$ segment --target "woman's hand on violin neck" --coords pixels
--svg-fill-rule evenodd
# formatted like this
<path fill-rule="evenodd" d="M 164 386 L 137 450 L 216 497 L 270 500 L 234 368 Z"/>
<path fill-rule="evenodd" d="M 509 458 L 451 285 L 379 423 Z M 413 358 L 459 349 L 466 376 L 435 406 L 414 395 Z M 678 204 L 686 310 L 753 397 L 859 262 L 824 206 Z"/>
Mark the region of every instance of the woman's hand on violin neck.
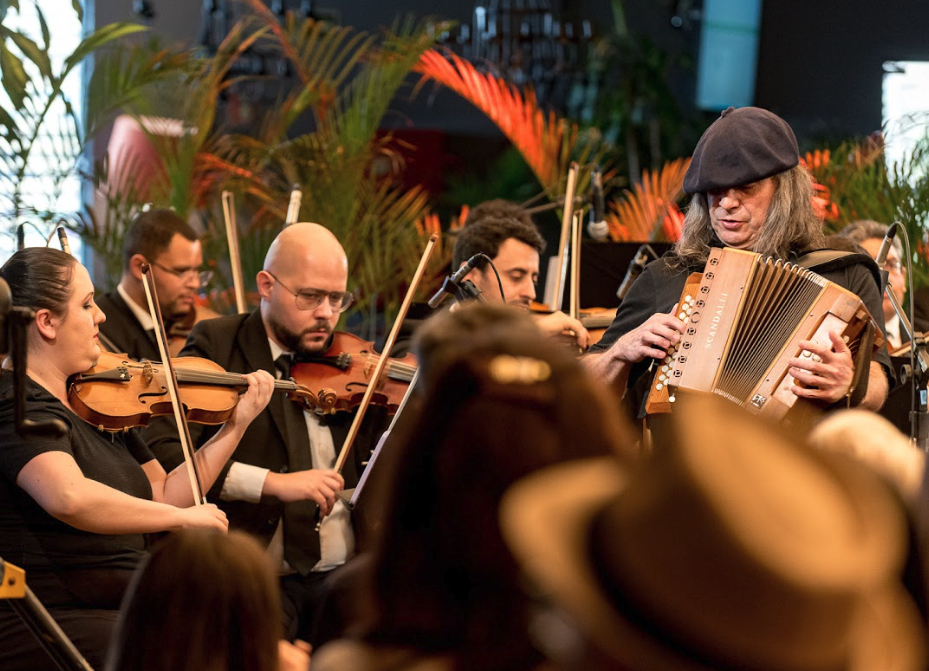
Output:
<path fill-rule="evenodd" d="M 225 513 L 214 504 L 203 504 L 205 505 L 195 506 L 179 509 L 180 517 L 177 529 L 215 529 L 224 532 L 228 531 L 229 522 Z"/>
<path fill-rule="evenodd" d="M 240 398 L 233 415 L 226 423 L 242 433 L 251 422 L 267 405 L 274 391 L 275 378 L 263 369 L 244 376 L 248 382 L 249 386 L 247 390 Z"/>
<path fill-rule="evenodd" d="M 312 500 L 318 505 L 323 516 L 328 515 L 337 501 L 337 493 L 344 488 L 344 480 L 340 474 L 333 470 L 312 469 L 305 471 L 299 471 L 288 473 L 276 473 L 270 470 L 265 479 L 262 495 L 274 496 L 284 503 L 307 500 Z"/>

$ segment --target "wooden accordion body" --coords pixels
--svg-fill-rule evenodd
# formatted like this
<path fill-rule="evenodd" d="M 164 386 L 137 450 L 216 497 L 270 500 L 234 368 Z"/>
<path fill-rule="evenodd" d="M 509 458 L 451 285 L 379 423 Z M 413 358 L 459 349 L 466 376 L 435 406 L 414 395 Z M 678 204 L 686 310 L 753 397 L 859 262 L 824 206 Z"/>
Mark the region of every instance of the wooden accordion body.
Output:
<path fill-rule="evenodd" d="M 829 331 L 839 332 L 855 356 L 873 318 L 857 295 L 804 268 L 750 252 L 726 248 L 712 250 L 703 274 L 690 275 L 680 300 L 678 317 L 687 323 L 685 332 L 677 346 L 671 349 L 655 374 L 645 411 L 650 414 L 671 411 L 678 390 L 709 392 L 723 396 L 758 414 L 781 420 L 789 417 L 804 424 L 817 409 L 790 391 L 794 381 L 787 373 L 789 358 L 812 355 L 798 346 L 801 339 L 829 343 Z"/>

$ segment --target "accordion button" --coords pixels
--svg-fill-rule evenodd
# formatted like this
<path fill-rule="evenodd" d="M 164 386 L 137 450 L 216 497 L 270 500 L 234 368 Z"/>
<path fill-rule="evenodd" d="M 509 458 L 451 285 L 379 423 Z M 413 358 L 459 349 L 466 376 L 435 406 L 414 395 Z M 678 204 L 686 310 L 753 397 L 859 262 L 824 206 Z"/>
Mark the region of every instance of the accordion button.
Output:
<path fill-rule="evenodd" d="M 814 354 L 812 357 L 812 361 L 819 363 L 822 361 L 821 357 L 818 355 Z"/>
<path fill-rule="evenodd" d="M 659 391 L 663 389 L 663 384 L 659 383 L 657 383 L 655 388 Z"/>

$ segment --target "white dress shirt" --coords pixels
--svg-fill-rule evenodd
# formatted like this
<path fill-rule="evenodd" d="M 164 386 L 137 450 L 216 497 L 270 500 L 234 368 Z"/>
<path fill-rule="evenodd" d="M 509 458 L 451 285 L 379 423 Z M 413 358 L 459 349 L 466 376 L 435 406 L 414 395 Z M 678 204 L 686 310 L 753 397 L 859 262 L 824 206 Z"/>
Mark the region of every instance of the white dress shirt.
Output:
<path fill-rule="evenodd" d="M 312 570 L 323 571 L 342 565 L 354 552 L 354 539 L 349 510 L 339 497 L 331 513 L 322 520 L 319 533 L 322 557 Z M 258 504 L 269 469 L 234 461 L 224 481 L 220 496 L 224 500 L 242 500 Z M 329 469 L 334 467 L 337 455 L 330 429 L 322 424 L 313 412 L 304 411 L 305 418 L 314 468 Z M 282 574 L 292 573 L 293 569 L 284 561 L 283 534 L 282 521 L 278 526 L 267 550 Z M 284 352 L 274 341 L 269 339 L 272 359 L 276 359 Z"/>

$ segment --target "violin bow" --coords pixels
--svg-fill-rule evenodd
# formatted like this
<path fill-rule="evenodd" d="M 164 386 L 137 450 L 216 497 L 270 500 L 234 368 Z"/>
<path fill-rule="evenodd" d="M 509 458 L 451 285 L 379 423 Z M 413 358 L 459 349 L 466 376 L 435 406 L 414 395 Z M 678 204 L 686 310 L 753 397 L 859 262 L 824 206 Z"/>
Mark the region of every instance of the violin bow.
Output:
<path fill-rule="evenodd" d="M 551 310 L 556 311 L 562 308 L 567 267 L 567 258 L 569 242 L 569 235 L 574 214 L 574 203 L 579 167 L 576 162 L 572 162 L 568 169 L 563 211 L 561 233 L 558 254 L 552 303 L 548 306 Z"/>
<path fill-rule="evenodd" d="M 433 234 L 429 238 L 417 269 L 411 281 L 408 289 L 376 365 L 348 433 L 342 449 L 333 468 L 340 473 L 351 450 L 370 402 L 388 365 L 389 358 L 401 326 L 405 318 L 438 240 L 438 234 Z"/>
<path fill-rule="evenodd" d="M 295 184 L 292 189 L 284 225 L 285 227 L 298 222 L 300 206 L 302 199 L 302 192 L 297 184 Z"/>
<path fill-rule="evenodd" d="M 576 319 L 579 319 L 580 307 L 579 289 L 580 287 L 580 263 L 582 231 L 582 223 L 583 211 L 580 209 L 575 211 L 572 219 L 571 236 L 571 271 L 569 289 L 569 306 L 568 315 Z"/>
<path fill-rule="evenodd" d="M 238 240 L 238 232 L 236 223 L 233 193 L 225 189 L 222 193 L 222 204 L 229 251 L 237 313 L 244 314 L 247 310 Z"/>
<path fill-rule="evenodd" d="M 146 262 L 141 265 L 142 278 L 150 313 L 155 323 L 155 335 L 165 373 L 166 383 L 178 428 L 181 447 L 183 452 L 194 500 L 195 505 L 203 505 L 207 502 L 198 470 L 193 455 L 191 447 L 192 441 L 186 417 L 182 410 L 179 396 L 176 373 L 167 348 L 167 337 L 160 309 L 158 307 L 157 294 L 151 272 L 151 266 Z"/>
<path fill-rule="evenodd" d="M 57 234 L 62 251 L 72 256 L 72 254 L 69 242 L 65 228 L 60 225 L 57 229 Z"/>

